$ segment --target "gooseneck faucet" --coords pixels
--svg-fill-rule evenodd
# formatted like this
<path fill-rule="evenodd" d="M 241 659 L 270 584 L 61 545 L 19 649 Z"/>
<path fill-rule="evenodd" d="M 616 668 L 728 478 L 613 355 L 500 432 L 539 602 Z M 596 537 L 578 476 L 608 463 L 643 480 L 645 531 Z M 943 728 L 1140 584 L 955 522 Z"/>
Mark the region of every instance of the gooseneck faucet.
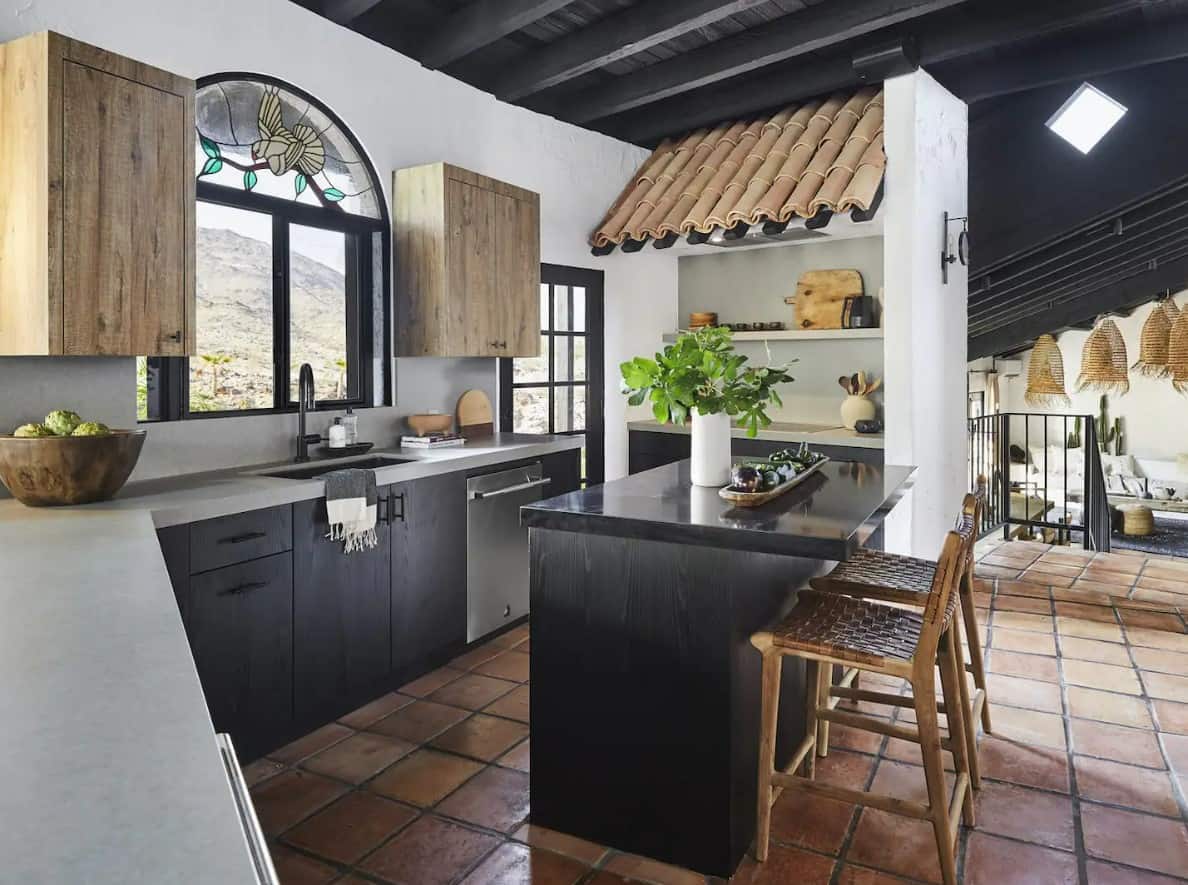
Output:
<path fill-rule="evenodd" d="M 299 412 L 297 442 L 297 453 L 295 461 L 299 463 L 309 461 L 308 447 L 310 443 L 318 443 L 321 439 L 320 434 L 306 434 L 306 427 L 307 411 L 315 407 L 314 380 L 312 369 L 309 363 L 303 363 L 299 369 L 298 400 L 298 408 Z"/>

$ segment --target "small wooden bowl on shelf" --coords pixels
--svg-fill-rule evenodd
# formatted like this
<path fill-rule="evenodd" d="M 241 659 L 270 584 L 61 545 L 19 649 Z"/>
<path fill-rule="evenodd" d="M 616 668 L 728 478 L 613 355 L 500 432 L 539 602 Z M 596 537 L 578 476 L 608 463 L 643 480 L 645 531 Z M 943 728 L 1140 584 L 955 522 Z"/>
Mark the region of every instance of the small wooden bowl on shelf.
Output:
<path fill-rule="evenodd" d="M 109 434 L 101 436 L 19 437 L 0 435 L 0 480 L 16 499 L 29 506 L 51 506 L 78 505 L 107 500 L 115 496 L 124 485 L 138 461 L 146 436 L 145 431 L 112 430 Z"/>
<path fill-rule="evenodd" d="M 452 426 L 453 419 L 451 415 L 443 413 L 426 413 L 407 416 L 407 423 L 416 436 L 425 436 L 449 432 Z"/>

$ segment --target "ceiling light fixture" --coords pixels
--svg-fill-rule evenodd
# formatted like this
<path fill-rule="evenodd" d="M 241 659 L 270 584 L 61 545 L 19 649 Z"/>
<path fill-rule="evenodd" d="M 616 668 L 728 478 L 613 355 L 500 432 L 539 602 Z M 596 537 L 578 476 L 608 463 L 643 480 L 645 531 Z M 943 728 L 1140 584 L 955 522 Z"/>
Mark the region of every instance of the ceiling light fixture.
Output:
<path fill-rule="evenodd" d="M 1070 143 L 1084 154 L 1088 154 L 1097 143 L 1120 119 L 1127 112 L 1127 108 L 1087 82 L 1079 86 L 1069 98 L 1047 121 L 1047 127 Z"/>

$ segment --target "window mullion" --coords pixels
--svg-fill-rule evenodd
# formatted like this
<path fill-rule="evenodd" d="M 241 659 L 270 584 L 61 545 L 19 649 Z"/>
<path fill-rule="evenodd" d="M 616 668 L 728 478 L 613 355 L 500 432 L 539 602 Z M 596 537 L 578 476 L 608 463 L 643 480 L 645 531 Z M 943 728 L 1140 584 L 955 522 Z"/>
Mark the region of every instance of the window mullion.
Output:
<path fill-rule="evenodd" d="M 287 218 L 278 213 L 272 217 L 273 292 L 274 408 L 285 409 L 290 405 L 290 339 L 289 306 L 289 227 Z"/>

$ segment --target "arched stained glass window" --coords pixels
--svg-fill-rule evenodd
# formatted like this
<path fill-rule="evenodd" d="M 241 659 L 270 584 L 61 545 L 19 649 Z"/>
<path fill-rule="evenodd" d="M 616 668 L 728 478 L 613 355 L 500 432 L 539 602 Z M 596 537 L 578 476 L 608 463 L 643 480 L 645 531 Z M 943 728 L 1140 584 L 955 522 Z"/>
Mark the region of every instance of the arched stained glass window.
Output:
<path fill-rule="evenodd" d="M 382 197 L 373 171 L 353 136 L 318 101 L 292 87 L 264 78 L 228 76 L 202 82 L 195 99 L 198 136 L 197 165 L 199 180 L 312 205 L 337 208 L 348 213 L 375 219 L 382 218 Z"/>

